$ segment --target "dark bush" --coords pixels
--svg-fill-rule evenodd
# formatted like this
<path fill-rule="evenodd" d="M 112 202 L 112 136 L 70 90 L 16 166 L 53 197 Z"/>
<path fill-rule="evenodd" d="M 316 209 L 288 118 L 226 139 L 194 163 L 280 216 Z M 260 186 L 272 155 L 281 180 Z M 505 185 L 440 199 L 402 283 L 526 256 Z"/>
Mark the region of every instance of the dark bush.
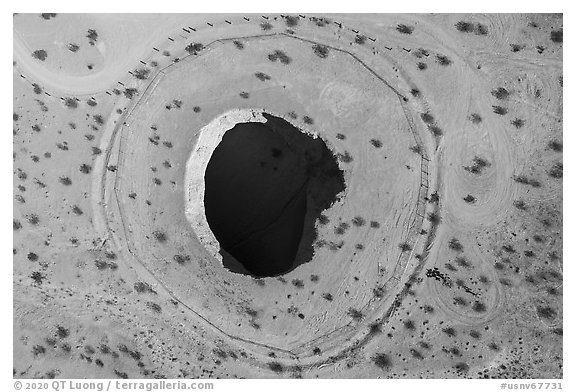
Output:
<path fill-rule="evenodd" d="M 282 373 L 284 370 L 283 366 L 280 363 L 276 362 L 270 362 L 269 364 L 268 362 L 268 367 L 273 371 L 277 373 Z"/>
<path fill-rule="evenodd" d="M 508 98 L 510 94 L 510 92 L 506 89 L 503 87 L 499 87 L 497 88 L 492 90 L 491 93 L 494 97 L 500 100 L 504 100 Z"/>
<path fill-rule="evenodd" d="M 157 230 L 152 233 L 154 237 L 157 241 L 161 243 L 165 243 L 167 240 L 167 236 L 164 232 L 160 230 Z"/>
<path fill-rule="evenodd" d="M 41 50 L 37 50 L 32 53 L 32 57 L 41 61 L 45 61 L 45 60 L 48 56 L 46 51 L 42 49 Z"/>
<path fill-rule="evenodd" d="M 403 24 L 399 24 L 396 28 L 397 31 L 403 34 L 412 34 L 414 27 Z"/>
<path fill-rule="evenodd" d="M 371 359 L 374 364 L 378 367 L 382 369 L 387 370 L 391 368 L 392 366 L 392 362 L 390 358 L 387 354 L 380 353 L 376 353 Z"/>
<path fill-rule="evenodd" d="M 552 42 L 558 43 L 562 43 L 563 41 L 563 30 L 561 29 L 559 30 L 550 32 L 550 38 Z"/>
<path fill-rule="evenodd" d="M 190 54 L 195 54 L 204 48 L 204 45 L 200 43 L 189 43 L 185 48 L 186 51 Z"/>
<path fill-rule="evenodd" d="M 451 64 L 452 64 L 452 62 L 447 56 L 438 54 L 437 53 L 436 58 L 437 62 L 441 65 L 443 66 L 447 66 Z"/>
<path fill-rule="evenodd" d="M 312 48 L 314 53 L 315 54 L 319 57 L 325 59 L 323 58 L 327 58 L 329 53 L 329 49 L 327 46 L 318 44 L 314 44 Z"/>
<path fill-rule="evenodd" d="M 460 21 L 455 24 L 456 29 L 461 32 L 470 33 L 474 31 L 474 26 L 473 24 L 469 22 Z"/>
<path fill-rule="evenodd" d="M 297 25 L 298 25 L 299 20 L 298 17 L 289 15 L 285 17 L 285 22 L 288 27 L 293 27 Z"/>
<path fill-rule="evenodd" d="M 500 115 L 504 115 L 508 113 L 508 109 L 505 108 L 500 106 L 494 105 L 492 107 L 494 113 Z"/>
<path fill-rule="evenodd" d="M 264 31 L 268 31 L 272 29 L 274 27 L 268 22 L 262 22 L 260 25 L 261 29 Z"/>
<path fill-rule="evenodd" d="M 549 171 L 547 172 L 550 177 L 556 178 L 558 179 L 563 177 L 563 164 L 561 163 L 555 163 Z"/>

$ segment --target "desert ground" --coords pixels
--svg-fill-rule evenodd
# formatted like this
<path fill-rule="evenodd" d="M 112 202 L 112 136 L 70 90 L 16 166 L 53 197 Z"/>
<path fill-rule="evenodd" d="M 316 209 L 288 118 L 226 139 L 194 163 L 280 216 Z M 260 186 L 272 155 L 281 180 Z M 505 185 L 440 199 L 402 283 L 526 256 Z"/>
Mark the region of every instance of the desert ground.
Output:
<path fill-rule="evenodd" d="M 15 378 L 562 378 L 562 337 L 563 15 L 519 14 L 290 14 L 15 14 L 13 21 L 13 374 Z"/>

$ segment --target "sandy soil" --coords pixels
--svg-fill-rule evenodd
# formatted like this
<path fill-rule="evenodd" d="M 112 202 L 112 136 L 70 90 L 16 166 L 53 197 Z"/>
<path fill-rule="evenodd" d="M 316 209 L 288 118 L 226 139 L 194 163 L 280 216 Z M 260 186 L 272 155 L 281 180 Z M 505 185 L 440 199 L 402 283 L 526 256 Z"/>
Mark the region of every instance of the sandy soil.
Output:
<path fill-rule="evenodd" d="M 279 15 L 55 15 L 14 15 L 14 376 L 36 378 L 160 377 L 521 378 L 559 378 L 562 374 L 562 16 L 552 15 L 306 15 L 289 18 Z M 316 225 L 317 235 L 312 260 L 279 278 L 255 279 L 223 268 L 203 213 L 203 173 L 211 153 L 223 135 L 222 118 L 233 123 L 236 117 L 265 110 L 325 139 L 344 172 L 347 190 Z M 290 61 L 274 61 L 268 56 L 279 49 Z"/>

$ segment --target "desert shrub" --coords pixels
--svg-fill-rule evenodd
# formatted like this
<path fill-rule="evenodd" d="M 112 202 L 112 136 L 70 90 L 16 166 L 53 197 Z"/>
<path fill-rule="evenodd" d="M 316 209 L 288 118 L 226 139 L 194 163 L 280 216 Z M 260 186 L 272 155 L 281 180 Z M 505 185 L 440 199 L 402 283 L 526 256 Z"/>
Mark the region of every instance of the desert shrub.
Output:
<path fill-rule="evenodd" d="M 452 250 L 460 252 L 463 250 L 463 246 L 462 245 L 457 238 L 453 238 L 449 241 L 448 246 L 451 250 Z"/>
<path fill-rule="evenodd" d="M 505 108 L 500 106 L 494 105 L 492 107 L 494 113 L 500 115 L 504 115 L 508 113 L 508 109 Z"/>
<path fill-rule="evenodd" d="M 80 206 L 74 205 L 72 209 L 72 212 L 77 215 L 82 215 L 83 213 L 82 209 L 79 207 Z"/>
<path fill-rule="evenodd" d="M 427 217 L 428 221 L 432 223 L 431 224 L 435 226 L 439 224 L 441 222 L 441 218 L 440 217 L 437 213 L 432 212 L 427 215 Z"/>
<path fill-rule="evenodd" d="M 98 114 L 97 114 L 93 116 L 94 121 L 99 125 L 103 125 L 104 124 L 104 120 L 102 115 Z"/>
<path fill-rule="evenodd" d="M 135 282 L 133 286 L 134 290 L 138 293 L 144 293 L 148 292 L 156 294 L 156 292 L 148 283 L 144 282 Z"/>
<path fill-rule="evenodd" d="M 122 379 L 128 379 L 128 374 L 126 372 L 122 372 L 116 369 L 114 371 L 115 375 Z"/>
<path fill-rule="evenodd" d="M 44 346 L 38 345 L 34 345 L 32 349 L 32 352 L 34 356 L 37 356 L 41 354 L 45 354 L 46 350 Z"/>
<path fill-rule="evenodd" d="M 514 253 L 516 252 L 513 246 L 508 244 L 504 245 L 503 244 L 502 248 L 505 252 L 510 253 Z"/>
<path fill-rule="evenodd" d="M 256 72 L 254 75 L 261 81 L 263 81 L 270 80 L 271 78 L 270 76 L 262 72 Z"/>
<path fill-rule="evenodd" d="M 376 353 L 375 355 L 371 357 L 372 362 L 378 367 L 382 369 L 387 370 L 391 368 L 392 366 L 392 362 L 390 358 L 387 354 L 381 353 Z"/>
<path fill-rule="evenodd" d="M 291 62 L 291 58 L 284 52 L 280 50 L 275 50 L 274 52 L 268 55 L 268 59 L 273 62 L 280 60 L 281 63 L 287 65 Z"/>
<path fill-rule="evenodd" d="M 314 124 L 314 120 L 311 117 L 307 116 L 303 116 L 303 118 L 302 118 L 304 123 L 308 125 L 310 125 Z"/>
<path fill-rule="evenodd" d="M 190 261 L 191 260 L 191 256 L 187 255 L 176 254 L 173 258 L 174 260 L 175 261 L 180 264 L 183 264 Z"/>
<path fill-rule="evenodd" d="M 480 174 L 484 168 L 491 166 L 489 162 L 484 159 L 477 156 L 476 155 L 473 159 L 473 165 L 464 167 L 465 170 L 471 173 L 478 174 Z"/>
<path fill-rule="evenodd" d="M 349 163 L 353 161 L 353 158 L 348 151 L 345 151 L 344 154 L 339 153 L 337 154 L 337 158 L 341 161 L 345 163 Z"/>
<path fill-rule="evenodd" d="M 374 322 L 369 325 L 369 334 L 371 335 L 380 334 L 382 331 L 381 326 L 378 322 Z"/>
<path fill-rule="evenodd" d="M 338 225 L 338 226 L 335 227 L 334 232 L 335 234 L 340 235 L 344 234 L 347 229 L 349 228 L 349 224 L 345 222 L 343 222 Z"/>
<path fill-rule="evenodd" d="M 356 35 L 355 39 L 355 43 L 358 44 L 362 45 L 363 44 L 366 42 L 366 36 L 362 35 Z"/>
<path fill-rule="evenodd" d="M 525 176 L 523 175 L 519 175 L 521 176 L 515 176 L 513 177 L 514 181 L 522 184 L 529 185 L 530 185 L 537 188 L 541 186 L 540 182 L 537 180 L 533 179 L 529 179 Z"/>
<path fill-rule="evenodd" d="M 167 236 L 163 231 L 159 230 L 155 230 L 152 234 L 157 241 L 161 243 L 165 243 L 167 240 Z"/>
<path fill-rule="evenodd" d="M 239 92 L 239 96 L 242 98 L 247 99 L 249 98 L 249 93 L 245 91 L 244 91 L 240 93 Z"/>
<path fill-rule="evenodd" d="M 400 244 L 399 243 L 399 247 L 402 252 L 410 251 L 413 248 L 406 242 L 404 242 Z"/>
<path fill-rule="evenodd" d="M 137 94 L 138 90 L 135 88 L 126 88 L 123 92 L 124 96 L 129 99 L 133 99 L 133 97 Z"/>
<path fill-rule="evenodd" d="M 48 56 L 46 50 L 40 49 L 41 50 L 36 50 L 32 53 L 32 57 L 41 61 L 45 61 L 45 60 Z"/>
<path fill-rule="evenodd" d="M 416 328 L 414 321 L 410 320 L 407 320 L 403 322 L 404 328 L 408 329 L 409 330 L 415 330 Z"/>
<path fill-rule="evenodd" d="M 456 264 L 461 267 L 467 268 L 471 268 L 471 264 L 463 257 L 457 257 L 455 260 Z"/>
<path fill-rule="evenodd" d="M 486 311 L 486 306 L 484 303 L 477 301 L 475 301 L 472 307 L 472 309 L 476 312 L 481 313 Z"/>
<path fill-rule="evenodd" d="M 328 57 L 329 52 L 329 48 L 327 46 L 318 44 L 314 44 L 312 48 L 315 55 L 316 55 L 319 57 L 324 59 Z"/>
<path fill-rule="evenodd" d="M 509 97 L 510 93 L 506 88 L 502 87 L 498 87 L 498 88 L 492 90 L 491 93 L 496 99 L 503 100 L 507 99 Z"/>
<path fill-rule="evenodd" d="M 46 277 L 45 275 L 38 271 L 34 271 L 30 276 L 30 277 L 36 284 L 41 285 Z"/>
<path fill-rule="evenodd" d="M 420 70 L 424 70 L 428 67 L 426 63 L 422 62 L 418 62 L 417 64 L 417 68 Z"/>
<path fill-rule="evenodd" d="M 69 329 L 66 328 L 62 326 L 57 326 L 56 332 L 56 336 L 61 339 L 64 339 L 68 337 L 69 335 Z"/>
<path fill-rule="evenodd" d="M 285 20 L 286 26 L 291 27 L 297 26 L 299 21 L 298 17 L 289 15 L 285 17 Z"/>
<path fill-rule="evenodd" d="M 92 150 L 92 154 L 95 155 L 100 155 L 102 152 L 102 150 L 98 147 L 93 146 L 91 149 Z"/>
<path fill-rule="evenodd" d="M 555 163 L 549 171 L 547 172 L 550 177 L 558 179 L 563 177 L 563 164 L 561 163 Z"/>
<path fill-rule="evenodd" d="M 556 152 L 562 152 L 563 148 L 563 143 L 557 140 L 553 140 L 549 142 L 548 142 L 547 146 L 551 149 Z"/>
<path fill-rule="evenodd" d="M 478 114 L 476 113 L 472 113 L 469 118 L 470 118 L 470 122 L 471 121 L 475 124 L 477 124 L 481 122 L 482 121 L 482 117 Z"/>
<path fill-rule="evenodd" d="M 284 370 L 283 366 L 279 363 L 274 361 L 275 362 L 272 362 L 268 363 L 268 367 L 273 371 L 277 373 L 282 373 Z"/>
<path fill-rule="evenodd" d="M 428 314 L 434 312 L 434 308 L 430 305 L 424 305 L 423 307 L 423 311 Z"/>
<path fill-rule="evenodd" d="M 64 185 L 68 186 L 72 184 L 72 180 L 68 177 L 66 176 L 62 176 L 60 177 L 59 178 L 59 182 Z"/>
<path fill-rule="evenodd" d="M 548 306 L 538 306 L 536 310 L 539 317 L 547 320 L 551 320 L 555 318 L 556 318 L 557 313 L 552 307 Z"/>
<path fill-rule="evenodd" d="M 443 132 L 441 128 L 436 125 L 430 125 L 429 124 L 428 129 L 435 137 L 439 137 L 442 136 Z"/>
<path fill-rule="evenodd" d="M 376 139 L 371 139 L 370 142 L 371 145 L 376 148 L 381 148 L 383 144 L 380 140 Z"/>
<path fill-rule="evenodd" d="M 563 41 L 563 31 L 561 28 L 560 30 L 552 31 L 550 34 L 550 38 L 552 42 L 558 43 L 562 43 Z"/>
<path fill-rule="evenodd" d="M 274 27 L 268 22 L 262 22 L 260 25 L 261 29 L 264 31 L 268 31 L 272 29 Z"/>
<path fill-rule="evenodd" d="M 333 298 L 332 294 L 328 293 L 323 293 L 322 296 L 325 300 L 330 301 L 334 300 L 333 299 Z"/>
<path fill-rule="evenodd" d="M 94 45 L 98 38 L 98 33 L 93 29 L 89 29 L 86 36 L 89 40 L 90 45 Z"/>
<path fill-rule="evenodd" d="M 39 224 L 40 220 L 38 216 L 39 215 L 33 214 L 29 214 L 31 215 L 27 215 L 26 219 L 30 224 L 35 225 Z"/>
<path fill-rule="evenodd" d="M 527 207 L 526 203 L 522 200 L 514 200 L 513 203 L 514 207 L 515 207 L 521 210 L 526 210 L 527 208 Z"/>
<path fill-rule="evenodd" d="M 69 43 L 67 46 L 67 47 L 71 52 L 76 53 L 80 48 L 80 46 L 74 43 Z"/>
<path fill-rule="evenodd" d="M 162 310 L 161 306 L 153 302 L 146 302 L 146 306 L 152 310 L 157 313 L 161 313 L 162 311 Z"/>
<path fill-rule="evenodd" d="M 241 41 L 235 40 L 234 39 L 233 43 L 236 48 L 240 50 L 244 49 L 244 45 Z"/>
<path fill-rule="evenodd" d="M 83 174 L 88 174 L 90 173 L 92 169 L 91 165 L 85 164 L 85 163 L 79 166 L 81 167 L 79 168 L 80 172 L 85 173 Z"/>
<path fill-rule="evenodd" d="M 304 284 L 302 280 L 298 279 L 293 279 L 292 282 L 293 285 L 298 288 L 303 288 L 304 286 Z"/>
<path fill-rule="evenodd" d="M 397 31 L 403 34 L 412 34 L 414 27 L 403 24 L 399 24 L 396 28 Z"/>
<path fill-rule="evenodd" d="M 447 56 L 439 54 L 436 55 L 436 60 L 440 65 L 444 66 L 448 66 L 453 63 L 452 62 Z"/>
<path fill-rule="evenodd" d="M 328 19 L 324 18 L 311 17 L 310 20 L 314 23 L 319 27 L 323 27 L 326 25 L 330 24 L 330 22 Z"/>
<path fill-rule="evenodd" d="M 354 308 L 349 308 L 347 312 L 347 315 L 353 319 L 353 320 L 358 321 L 362 320 L 363 316 L 362 312 Z"/>
<path fill-rule="evenodd" d="M 455 329 L 451 327 L 445 327 L 447 328 L 443 328 L 442 331 L 443 332 L 448 336 L 451 337 L 455 337 L 456 335 L 457 334 Z"/>
<path fill-rule="evenodd" d="M 360 227 L 365 225 L 365 219 L 359 216 L 357 216 L 352 219 L 352 222 L 355 226 Z"/>
<path fill-rule="evenodd" d="M 66 97 L 68 98 L 64 98 L 64 105 L 69 108 L 74 109 L 78 107 L 78 101 L 74 98 Z"/>
<path fill-rule="evenodd" d="M 475 28 L 475 34 L 478 35 L 488 35 L 488 29 L 485 25 L 478 23 L 476 23 Z"/>
<path fill-rule="evenodd" d="M 511 50 L 513 52 L 518 52 L 522 50 L 527 46 L 523 44 L 510 44 Z"/>
<path fill-rule="evenodd" d="M 469 22 L 460 21 L 455 24 L 456 29 L 461 32 L 470 33 L 474 31 L 474 26 L 473 24 Z"/>
<path fill-rule="evenodd" d="M 454 366 L 457 372 L 464 373 L 468 372 L 469 370 L 469 365 L 463 362 L 460 362 L 455 365 Z"/>
<path fill-rule="evenodd" d="M 185 47 L 185 50 L 190 54 L 195 54 L 204 48 L 204 45 L 200 43 L 191 43 Z"/>
<path fill-rule="evenodd" d="M 141 68 L 137 69 L 132 72 L 135 78 L 140 80 L 144 80 L 147 79 L 150 73 L 150 70 L 146 68 Z"/>
<path fill-rule="evenodd" d="M 517 118 L 516 118 L 510 123 L 513 125 L 518 129 L 524 126 L 525 122 L 525 120 Z"/>

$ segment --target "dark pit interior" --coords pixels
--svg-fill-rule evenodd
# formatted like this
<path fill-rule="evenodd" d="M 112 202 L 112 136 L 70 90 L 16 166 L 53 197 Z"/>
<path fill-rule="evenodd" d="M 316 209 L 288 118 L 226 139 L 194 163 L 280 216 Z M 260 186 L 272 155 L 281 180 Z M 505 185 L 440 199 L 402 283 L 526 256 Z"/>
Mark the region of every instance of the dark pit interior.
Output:
<path fill-rule="evenodd" d="M 330 207 L 345 188 L 343 172 L 339 169 L 336 159 L 321 138 L 315 138 L 302 132 L 283 119 L 264 113 L 265 123 L 253 122 L 239 123 L 225 133 L 222 140 L 213 153 L 206 169 L 204 202 L 206 217 L 211 230 L 220 244 L 224 266 L 233 271 L 257 277 L 275 276 L 287 273 L 303 263 L 310 261 L 313 255 L 313 243 L 316 238 L 315 223 L 322 211 Z"/>

